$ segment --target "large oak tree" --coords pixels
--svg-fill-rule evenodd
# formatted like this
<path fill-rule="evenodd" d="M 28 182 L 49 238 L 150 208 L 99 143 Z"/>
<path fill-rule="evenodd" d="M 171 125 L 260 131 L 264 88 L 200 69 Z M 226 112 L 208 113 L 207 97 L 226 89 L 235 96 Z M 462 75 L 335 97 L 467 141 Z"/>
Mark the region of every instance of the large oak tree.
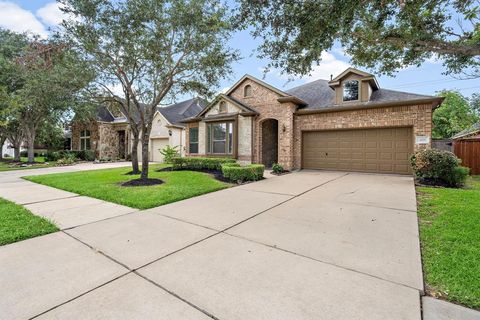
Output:
<path fill-rule="evenodd" d="M 302 1 L 292 0 L 241 0 L 241 8 L 238 19 L 246 27 L 253 26 L 253 35 L 264 39 L 259 49 L 259 56 L 271 58 L 268 68 L 277 68 L 286 73 L 301 75 L 308 74 L 313 66 L 321 61 L 321 52 L 332 49 L 335 44 L 340 43 L 354 64 L 373 69 L 380 73 L 391 74 L 397 70 L 410 65 L 419 65 L 427 59 L 437 58 L 443 61 L 447 73 L 463 73 L 470 77 L 480 77 L 480 6 L 478 0 L 309 0 Z"/>
<path fill-rule="evenodd" d="M 172 100 L 177 96 L 191 92 L 206 95 L 211 93 L 211 88 L 216 87 L 221 79 L 229 75 L 231 71 L 230 64 L 238 58 L 238 54 L 226 45 L 231 31 L 230 18 L 225 7 L 218 0 L 127 0 L 119 1 L 99 0 L 95 1 L 83 0 L 61 0 L 67 13 L 74 17 L 63 24 L 67 36 L 92 64 L 97 72 L 96 84 L 102 89 L 101 98 L 107 97 L 118 104 L 130 123 L 133 138 L 132 155 L 133 172 L 138 171 L 137 144 L 141 141 L 142 159 L 141 179 L 148 179 L 148 162 L 149 140 L 154 115 L 158 106 Z"/>

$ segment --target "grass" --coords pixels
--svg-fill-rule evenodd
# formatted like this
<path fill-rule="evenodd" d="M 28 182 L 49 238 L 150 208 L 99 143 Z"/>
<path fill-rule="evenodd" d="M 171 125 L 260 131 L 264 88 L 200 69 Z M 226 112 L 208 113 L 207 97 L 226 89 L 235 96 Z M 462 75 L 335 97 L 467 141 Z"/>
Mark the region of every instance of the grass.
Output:
<path fill-rule="evenodd" d="M 480 176 L 470 177 L 465 189 L 436 188 L 432 187 L 418 187 L 420 230 L 422 249 L 422 254 L 427 292 L 435 296 L 476 309 L 480 309 Z"/>
<path fill-rule="evenodd" d="M 35 157 L 35 162 L 38 162 L 35 164 L 23 167 L 16 165 L 16 161 L 15 163 L 12 158 L 6 158 L 2 161 L 0 161 L 0 172 L 3 171 L 21 170 L 28 169 L 42 168 L 51 167 L 56 165 L 56 163 L 54 162 L 45 163 L 45 158 L 43 157 Z M 26 163 L 28 159 L 25 157 L 21 157 L 21 162 Z"/>
<path fill-rule="evenodd" d="M 21 206 L 6 200 L 0 198 L 0 245 L 3 245 L 42 235 L 57 231 L 59 231 L 57 227 L 46 219 L 32 214 L 30 211 Z"/>
<path fill-rule="evenodd" d="M 189 198 L 229 187 L 231 185 L 214 179 L 211 175 L 205 173 L 189 171 L 170 171 L 156 172 L 155 170 L 165 166 L 159 165 L 151 165 L 149 178 L 155 178 L 163 180 L 165 183 L 153 186 L 123 187 L 119 184 L 137 178 L 140 176 L 124 175 L 132 169 L 130 167 L 90 171 L 77 172 L 24 177 L 25 179 L 42 184 L 87 196 L 139 209 L 146 209 Z"/>

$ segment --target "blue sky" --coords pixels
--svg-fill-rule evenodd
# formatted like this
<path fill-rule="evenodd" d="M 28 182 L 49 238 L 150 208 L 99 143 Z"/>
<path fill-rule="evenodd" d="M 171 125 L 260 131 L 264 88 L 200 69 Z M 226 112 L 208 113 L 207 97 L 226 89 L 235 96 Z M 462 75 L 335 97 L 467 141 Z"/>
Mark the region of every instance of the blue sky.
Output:
<path fill-rule="evenodd" d="M 478 80 L 459 80 L 452 77 L 443 75 L 444 69 L 440 61 L 429 61 L 418 67 L 408 67 L 398 72 L 395 77 L 389 77 L 383 76 L 378 78 L 381 87 L 395 90 L 426 94 L 433 94 L 443 89 L 458 90 L 467 97 L 476 92 L 480 92 L 480 84 Z M 0 0 L 0 27 L 7 28 L 17 31 L 24 31 L 28 30 L 43 34 L 48 34 L 48 28 L 56 25 L 61 19 L 61 14 L 55 2 L 51 0 Z M 311 75 L 288 83 L 286 76 L 282 76 L 278 71 L 271 71 L 263 80 L 281 89 L 287 89 L 317 79 L 328 79 L 330 74 L 337 75 L 349 66 L 349 58 L 342 53 L 341 48 L 336 48 L 331 51 L 324 53 L 321 65 L 315 67 Z M 230 42 L 230 46 L 239 50 L 244 58 L 233 65 L 234 72 L 230 80 L 226 79 L 221 84 L 219 90 L 227 88 L 242 76 L 247 73 L 259 78 L 263 77 L 262 69 L 268 62 L 257 59 L 253 53 L 260 40 L 253 39 L 247 30 L 235 34 Z"/>

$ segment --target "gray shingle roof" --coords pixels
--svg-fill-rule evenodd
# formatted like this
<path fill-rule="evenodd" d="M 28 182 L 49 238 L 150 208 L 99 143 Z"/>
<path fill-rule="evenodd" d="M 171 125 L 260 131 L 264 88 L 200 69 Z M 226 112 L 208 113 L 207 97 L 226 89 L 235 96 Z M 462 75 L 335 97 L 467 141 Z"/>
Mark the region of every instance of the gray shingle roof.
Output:
<path fill-rule="evenodd" d="M 98 121 L 107 122 L 112 122 L 114 121 L 114 117 L 112 115 L 105 106 L 98 106 L 96 111 L 97 119 Z"/>
<path fill-rule="evenodd" d="M 157 107 L 157 109 L 170 123 L 175 125 L 184 126 L 181 121 L 187 118 L 193 117 L 200 113 L 207 104 L 207 102 L 202 99 L 198 98 L 195 98 L 184 101 L 165 107 Z"/>
<path fill-rule="evenodd" d="M 479 122 L 464 130 L 454 135 L 451 139 L 456 139 L 464 137 L 480 132 L 480 122 Z"/>
<path fill-rule="evenodd" d="M 316 109 L 334 107 L 335 91 L 329 85 L 327 80 L 318 80 L 299 86 L 293 88 L 286 91 L 290 95 L 297 97 L 307 102 L 307 106 L 303 109 Z M 433 96 L 423 95 L 385 89 L 378 89 L 373 92 L 369 101 L 360 103 L 358 104 L 373 105 L 385 102 L 400 101 L 408 101 L 434 98 Z"/>

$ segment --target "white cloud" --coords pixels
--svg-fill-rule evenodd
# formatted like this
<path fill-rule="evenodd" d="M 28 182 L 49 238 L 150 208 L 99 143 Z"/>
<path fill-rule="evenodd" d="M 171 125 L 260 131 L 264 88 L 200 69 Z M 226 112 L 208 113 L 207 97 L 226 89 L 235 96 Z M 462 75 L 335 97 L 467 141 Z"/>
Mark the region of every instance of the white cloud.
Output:
<path fill-rule="evenodd" d="M 310 81 L 315 80 L 321 79 L 330 80 L 330 76 L 336 77 L 338 75 L 346 69 L 351 66 L 346 62 L 337 58 L 336 56 L 331 53 L 327 52 L 322 52 L 320 65 L 313 66 L 312 70 L 309 76 L 305 77 L 305 79 Z"/>
<path fill-rule="evenodd" d="M 30 11 L 23 9 L 19 6 L 11 2 L 4 1 L 0 1 L 0 27 L 11 30 L 17 32 L 29 32 L 40 35 L 42 37 L 47 37 L 47 32 L 44 26 Z"/>
<path fill-rule="evenodd" d="M 65 17 L 65 15 L 60 9 L 60 4 L 56 2 L 50 2 L 52 3 L 48 3 L 44 6 L 37 10 L 36 14 L 45 24 L 55 26 L 60 24 Z"/>

